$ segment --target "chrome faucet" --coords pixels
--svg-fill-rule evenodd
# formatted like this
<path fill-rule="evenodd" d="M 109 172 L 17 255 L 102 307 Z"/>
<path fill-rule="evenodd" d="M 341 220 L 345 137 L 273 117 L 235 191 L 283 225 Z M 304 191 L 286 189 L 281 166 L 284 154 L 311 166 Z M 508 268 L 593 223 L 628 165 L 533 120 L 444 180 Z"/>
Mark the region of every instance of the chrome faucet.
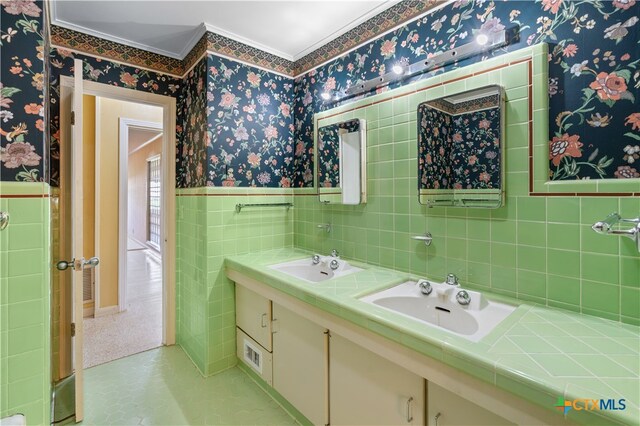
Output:
<path fill-rule="evenodd" d="M 339 252 L 335 249 L 334 248 L 331 252 L 331 256 L 334 257 L 339 257 Z"/>
<path fill-rule="evenodd" d="M 325 232 L 330 233 L 332 228 L 331 223 L 326 223 L 324 224 L 320 224 L 316 225 L 317 228 L 325 230 Z"/>
<path fill-rule="evenodd" d="M 449 273 L 446 278 L 445 284 L 456 286 L 459 285 L 458 279 L 456 275 L 452 273 Z"/>

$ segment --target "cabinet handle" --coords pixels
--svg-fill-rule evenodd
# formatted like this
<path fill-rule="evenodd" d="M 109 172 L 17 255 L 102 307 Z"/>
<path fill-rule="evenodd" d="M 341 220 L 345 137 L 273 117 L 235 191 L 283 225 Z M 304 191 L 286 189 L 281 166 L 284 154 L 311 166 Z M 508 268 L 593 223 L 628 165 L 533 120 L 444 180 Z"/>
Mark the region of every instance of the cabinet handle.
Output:
<path fill-rule="evenodd" d="M 412 411 L 412 407 L 413 397 L 409 397 L 407 401 L 407 415 L 406 419 L 407 423 L 411 423 L 413 420 Z"/>
<path fill-rule="evenodd" d="M 438 422 L 440 417 L 441 417 L 441 413 L 439 411 L 434 417 L 434 426 L 438 426 Z"/>
<path fill-rule="evenodd" d="M 265 313 L 264 312 L 261 316 L 261 326 L 262 328 L 266 328 L 267 326 L 266 320 L 267 318 L 267 314 Z"/>

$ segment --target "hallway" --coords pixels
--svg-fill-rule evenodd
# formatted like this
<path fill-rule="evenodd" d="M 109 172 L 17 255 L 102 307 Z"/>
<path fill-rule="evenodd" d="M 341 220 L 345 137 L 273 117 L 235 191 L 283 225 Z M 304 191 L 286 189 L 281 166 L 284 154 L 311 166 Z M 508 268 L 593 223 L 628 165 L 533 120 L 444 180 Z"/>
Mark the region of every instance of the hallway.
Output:
<path fill-rule="evenodd" d="M 161 262 L 157 254 L 152 250 L 127 250 L 127 310 L 117 314 L 94 318 L 84 318 L 84 368 L 88 368 L 157 347 L 162 344 L 162 273 Z"/>
<path fill-rule="evenodd" d="M 296 422 L 248 376 L 236 367 L 207 378 L 202 377 L 193 364 L 179 346 L 170 346 L 155 349 L 89 369 L 85 371 L 85 418 L 82 424 L 89 425 L 202 425 L 223 424 L 252 425 L 265 424 L 292 425 Z"/>

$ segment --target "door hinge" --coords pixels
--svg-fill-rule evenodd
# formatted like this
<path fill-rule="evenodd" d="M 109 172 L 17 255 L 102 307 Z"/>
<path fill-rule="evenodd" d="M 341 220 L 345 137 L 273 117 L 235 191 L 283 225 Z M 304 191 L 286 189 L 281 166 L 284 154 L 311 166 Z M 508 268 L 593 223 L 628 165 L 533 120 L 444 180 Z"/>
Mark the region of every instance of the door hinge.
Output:
<path fill-rule="evenodd" d="M 71 323 L 71 337 L 75 337 L 76 331 L 76 325 L 75 323 Z"/>
<path fill-rule="evenodd" d="M 75 111 L 71 111 L 71 117 L 70 122 L 71 120 L 71 125 L 75 125 Z"/>

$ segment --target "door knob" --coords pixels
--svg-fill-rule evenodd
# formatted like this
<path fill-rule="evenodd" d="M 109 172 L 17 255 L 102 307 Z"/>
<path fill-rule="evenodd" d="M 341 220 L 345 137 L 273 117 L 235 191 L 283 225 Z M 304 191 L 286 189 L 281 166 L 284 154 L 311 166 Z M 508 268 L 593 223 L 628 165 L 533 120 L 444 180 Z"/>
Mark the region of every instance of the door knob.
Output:
<path fill-rule="evenodd" d="M 99 263 L 100 261 L 98 257 L 93 257 L 85 261 L 83 261 L 83 269 L 90 269 L 96 267 Z"/>
<path fill-rule="evenodd" d="M 99 264 L 99 257 L 93 257 L 87 260 L 83 258 L 79 259 L 80 260 L 73 259 L 70 261 L 64 261 L 64 260 L 57 262 L 56 267 L 58 270 L 63 271 L 69 268 L 73 270 L 89 269 L 93 268 Z"/>
<path fill-rule="evenodd" d="M 67 261 L 62 260 L 56 263 L 56 268 L 61 271 L 63 271 L 69 268 L 74 269 L 75 269 L 75 259 L 71 259 L 73 260 Z"/>

